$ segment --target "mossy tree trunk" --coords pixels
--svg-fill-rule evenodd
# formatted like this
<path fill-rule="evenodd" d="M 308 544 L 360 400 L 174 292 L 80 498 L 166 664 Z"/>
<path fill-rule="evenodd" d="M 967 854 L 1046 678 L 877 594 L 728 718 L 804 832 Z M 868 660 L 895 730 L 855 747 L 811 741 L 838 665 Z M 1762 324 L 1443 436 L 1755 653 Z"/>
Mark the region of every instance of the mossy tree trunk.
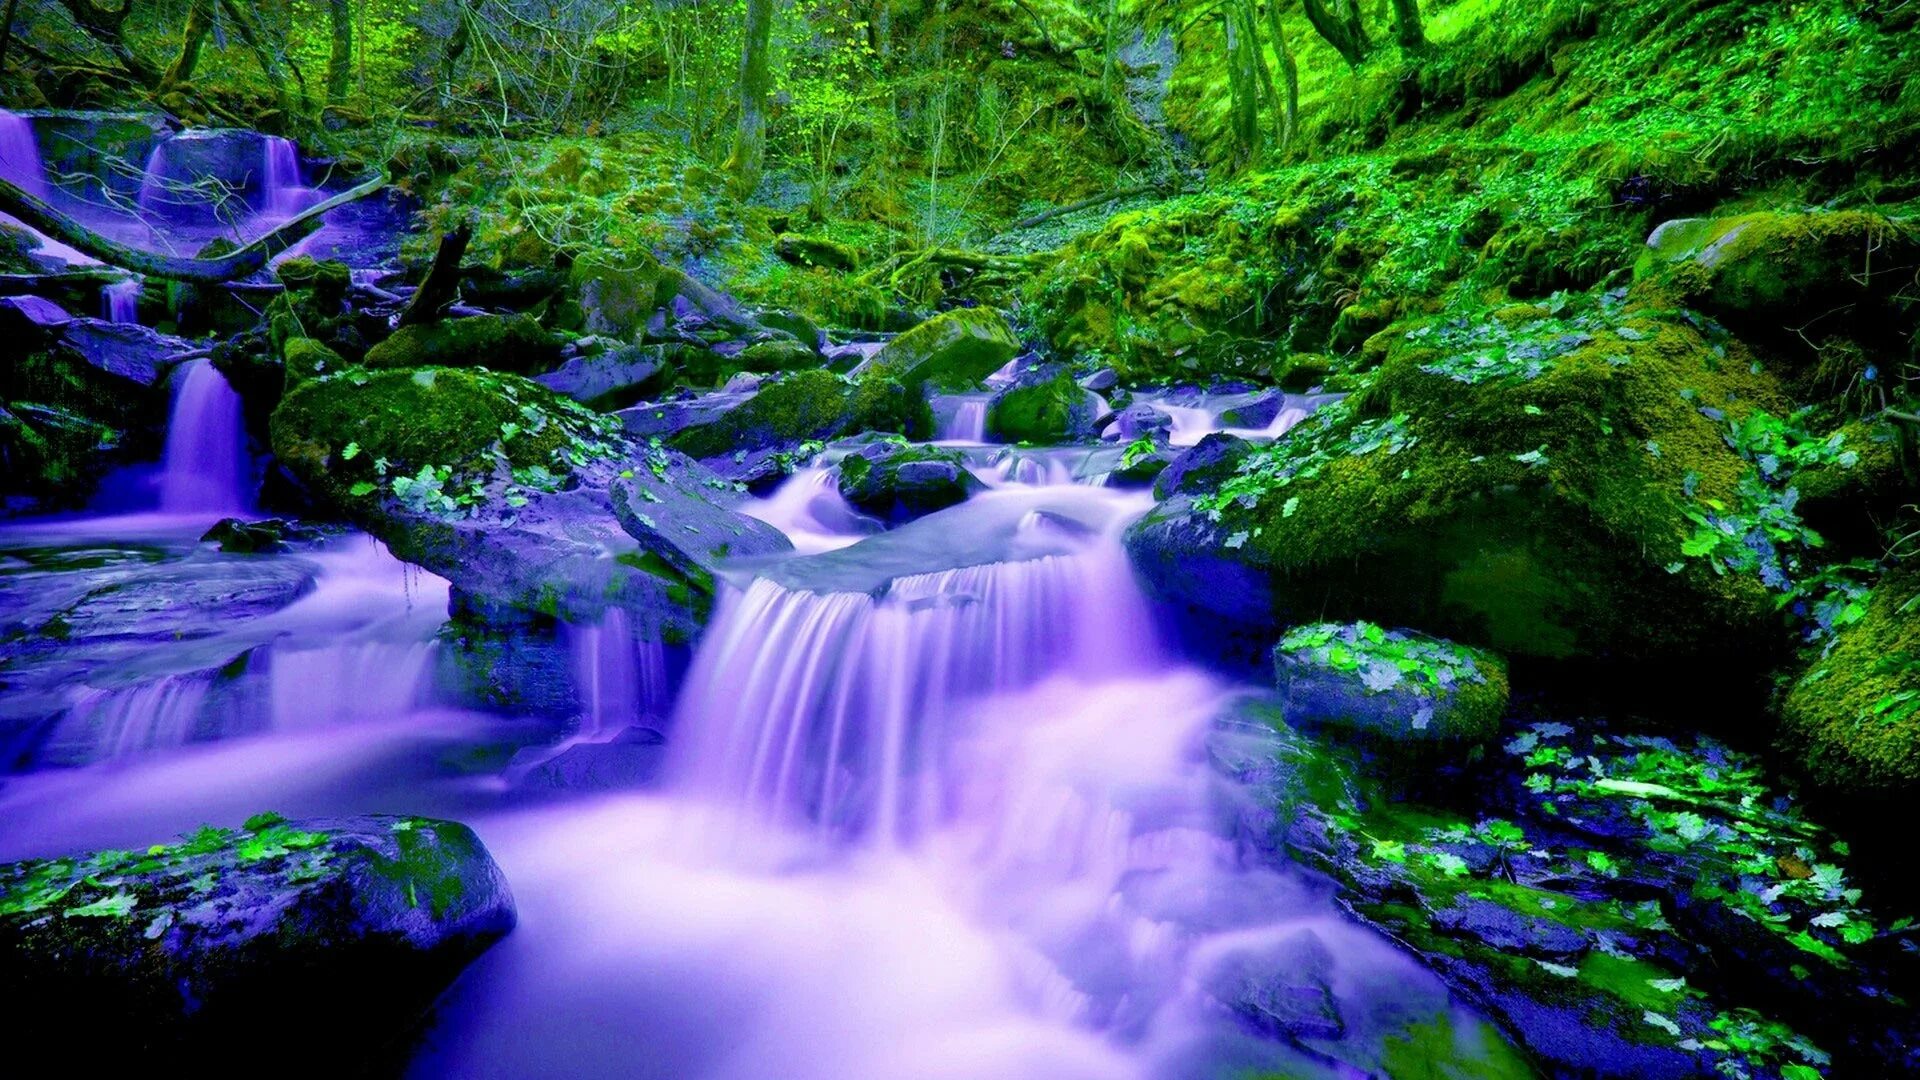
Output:
<path fill-rule="evenodd" d="M 110 6 L 95 0 L 59 0 L 76 25 L 110 54 L 134 80 L 148 87 L 157 85 L 162 75 L 151 64 L 134 52 L 126 39 L 124 25 L 133 8 L 133 0 L 121 0 L 117 6 Z"/>
<path fill-rule="evenodd" d="M 1305 14 L 1318 33 L 1354 68 L 1364 63 L 1371 49 L 1357 6 L 1352 0 L 1302 0 Z"/>
<path fill-rule="evenodd" d="M 353 48 L 353 20 L 349 0 L 330 0 L 329 9 L 331 24 L 331 47 L 327 72 L 327 104 L 340 105 L 346 98 L 350 83 Z"/>
<path fill-rule="evenodd" d="M 1257 39 L 1251 39 L 1247 33 L 1251 20 L 1244 3 L 1235 2 L 1222 12 L 1227 51 L 1230 100 L 1229 125 L 1234 137 L 1236 162 L 1243 165 L 1257 158 L 1261 149 L 1261 130 L 1259 119 L 1261 96 L 1257 54 Z"/>
<path fill-rule="evenodd" d="M 1289 146 L 1297 130 L 1299 93 L 1298 65 L 1287 38 L 1283 21 L 1281 0 L 1269 0 L 1267 7 L 1268 28 L 1281 78 L 1284 97 L 1276 121 L 1277 143 L 1282 150 Z"/>
<path fill-rule="evenodd" d="M 215 0 L 192 0 L 188 9 L 183 29 L 180 49 L 175 59 L 163 75 L 155 91 L 158 95 L 168 94 L 191 79 L 196 68 L 204 40 L 213 28 L 216 14 Z"/>
<path fill-rule="evenodd" d="M 739 121 L 733 148 L 725 167 L 734 190 L 743 197 L 758 187 L 765 160 L 767 99 L 771 86 L 771 31 L 774 13 L 774 0 L 747 0 L 746 22 L 739 85 Z"/>
<path fill-rule="evenodd" d="M 1403 53 L 1413 53 L 1425 50 L 1428 44 L 1417 0 L 1391 0 L 1398 43 Z"/>

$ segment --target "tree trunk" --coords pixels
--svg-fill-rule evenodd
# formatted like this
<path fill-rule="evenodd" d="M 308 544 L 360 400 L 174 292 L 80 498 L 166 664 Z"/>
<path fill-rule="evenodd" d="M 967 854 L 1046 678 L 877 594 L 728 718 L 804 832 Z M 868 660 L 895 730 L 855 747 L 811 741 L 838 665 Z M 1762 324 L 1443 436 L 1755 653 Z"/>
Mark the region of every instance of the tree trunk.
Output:
<path fill-rule="evenodd" d="M 0 17 L 0 72 L 4 72 L 5 60 L 10 49 L 12 34 L 12 28 L 19 0 L 7 0 L 4 15 Z"/>
<path fill-rule="evenodd" d="M 1260 92 L 1252 51 L 1255 43 L 1249 41 L 1245 32 L 1244 6 L 1236 3 L 1221 13 L 1227 46 L 1230 99 L 1229 126 L 1234 138 L 1237 164 L 1246 164 L 1258 156 L 1260 149 L 1260 130 L 1258 118 Z"/>
<path fill-rule="evenodd" d="M 758 187 L 764 165 L 766 142 L 766 105 L 771 83 L 771 33 L 774 11 L 774 0 L 747 0 L 746 24 L 739 83 L 739 123 L 732 152 L 725 166 L 735 192 L 744 198 Z"/>
<path fill-rule="evenodd" d="M 353 50 L 353 22 L 348 0 L 330 0 L 329 8 L 331 21 L 331 47 L 327 72 L 327 104 L 340 105 L 346 98 L 350 84 Z"/>
<path fill-rule="evenodd" d="M 1428 45 L 1417 0 L 1391 0 L 1398 43 L 1403 53 L 1416 53 L 1424 50 Z"/>
<path fill-rule="evenodd" d="M 1297 62 L 1286 36 L 1280 0 L 1269 0 L 1267 8 L 1269 30 L 1281 76 L 1284 95 L 1284 113 L 1277 118 L 1278 144 L 1281 149 L 1288 148 L 1297 130 L 1298 116 L 1299 82 Z"/>
<path fill-rule="evenodd" d="M 385 177 L 376 177 L 312 207 L 230 254 L 204 259 L 167 255 L 131 248 L 96 233 L 7 181 L 0 180 L 0 210 L 35 230 L 67 244 L 110 265 L 149 276 L 202 284 L 221 283 L 249 275 L 264 267 L 269 260 L 314 231 L 328 211 L 375 193 L 386 186 Z"/>
<path fill-rule="evenodd" d="M 227 14 L 242 40 L 253 54 L 262 73 L 273 89 L 276 104 L 284 113 L 287 103 L 285 82 L 274 54 L 266 47 L 266 43 L 251 12 L 236 0 L 220 0 L 220 6 Z"/>
<path fill-rule="evenodd" d="M 197 66 L 202 44 L 213 27 L 215 19 L 215 0 L 192 0 L 185 20 L 180 51 L 172 64 L 164 74 L 155 90 L 156 95 L 168 94 L 191 79 Z"/>
<path fill-rule="evenodd" d="M 459 299 L 460 265 L 472 237 L 471 220 L 463 222 L 450 232 L 443 234 L 429 271 L 398 319 L 396 327 L 424 324 L 439 320 L 446 309 Z"/>
<path fill-rule="evenodd" d="M 158 84 L 161 73 L 132 50 L 125 39 L 124 24 L 132 8 L 133 0 L 122 0 L 118 7 L 106 7 L 94 0 L 59 0 L 77 26 L 112 55 L 132 78 L 147 88 Z"/>
<path fill-rule="evenodd" d="M 1305 14 L 1318 33 L 1355 69 L 1366 60 L 1371 44 L 1367 39 L 1356 7 L 1348 0 L 1330 0 L 1334 7 L 1328 8 L 1329 0 L 1303 0 Z"/>

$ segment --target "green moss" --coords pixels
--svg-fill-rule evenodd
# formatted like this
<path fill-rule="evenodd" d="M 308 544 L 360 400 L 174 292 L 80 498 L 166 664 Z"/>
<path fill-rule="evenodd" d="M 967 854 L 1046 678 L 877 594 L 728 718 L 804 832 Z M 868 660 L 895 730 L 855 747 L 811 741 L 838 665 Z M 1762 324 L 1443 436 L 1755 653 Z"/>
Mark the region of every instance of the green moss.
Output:
<path fill-rule="evenodd" d="M 827 370 L 799 371 L 763 385 L 753 398 L 715 423 L 681 432 L 668 441 L 676 448 L 694 457 L 713 457 L 740 449 L 829 437 L 845 431 L 852 389 L 844 379 Z"/>
<path fill-rule="evenodd" d="M 1816 311 L 1886 299 L 1911 280 L 1906 268 L 1920 252 L 1920 242 L 1908 227 L 1864 210 L 1793 214 L 1766 212 L 1672 223 L 1658 232 L 1636 270 L 1642 278 L 1665 279 L 1679 292 L 1730 318 L 1770 319 L 1782 309 Z"/>
<path fill-rule="evenodd" d="M 932 438 L 935 421 L 926 395 L 882 374 L 870 373 L 855 381 L 848 407 L 850 432 L 869 431 L 894 433 L 916 439 Z"/>
<path fill-rule="evenodd" d="M 518 373 L 537 373 L 559 363 L 560 343 L 527 315 L 502 316 L 482 315 L 404 327 L 366 353 L 365 364 L 372 368 L 452 367 L 483 367 Z"/>
<path fill-rule="evenodd" d="M 1437 739 L 1481 742 L 1495 735 L 1508 700 L 1506 665 L 1495 655 L 1425 635 L 1387 629 L 1364 621 L 1352 624 L 1315 623 L 1297 627 L 1285 634 L 1273 650 L 1276 673 L 1283 687 L 1293 675 L 1326 672 L 1353 685 L 1359 698 L 1386 695 L 1393 705 L 1362 717 L 1329 716 L 1320 719 L 1330 723 L 1356 723 L 1372 734 L 1387 734 L 1396 739 Z M 1376 730 L 1378 715 L 1385 715 L 1396 727 L 1391 733 Z"/>
<path fill-rule="evenodd" d="M 1875 585 L 1863 619 L 1839 630 L 1827 654 L 1811 665 L 1784 698 L 1782 739 L 1792 751 L 1803 756 L 1810 777 L 1821 786 L 1864 798 L 1901 799 L 1920 789 L 1920 573 L 1905 569 L 1889 573 Z"/>
<path fill-rule="evenodd" d="M 1317 414 L 1283 441 L 1247 456 L 1234 476 L 1198 502 L 1233 548 L 1330 614 L 1413 625 L 1512 654 L 1550 656 L 1710 652 L 1764 640 L 1774 621 L 1766 571 L 1791 572 L 1793 553 L 1785 548 L 1767 565 L 1748 566 L 1715 549 L 1692 556 L 1690 543 L 1716 509 L 1740 506 L 1757 469 L 1729 445 L 1729 423 L 1779 403 L 1779 389 L 1732 343 L 1615 296 L 1584 316 L 1429 323 L 1399 333 L 1370 388 Z"/>
<path fill-rule="evenodd" d="M 1019 348 L 1019 340 L 1003 316 L 990 308 L 959 308 L 933 317 L 888 342 L 873 361 L 872 371 L 883 373 L 912 388 L 927 383 L 946 389 L 969 389 L 1010 360 Z"/>
<path fill-rule="evenodd" d="M 1025 381 L 996 395 L 990 403 L 987 420 L 988 431 L 1003 441 L 1043 443 L 1057 442 L 1081 433 L 1090 428 L 1093 419 L 1086 392 L 1076 383 L 1071 371 L 1063 367 L 1036 381 Z"/>
<path fill-rule="evenodd" d="M 308 337 L 297 337 L 288 341 L 282 349 L 287 382 L 291 384 L 310 378 L 322 376 L 343 370 L 348 364 L 337 352 L 322 343 Z"/>

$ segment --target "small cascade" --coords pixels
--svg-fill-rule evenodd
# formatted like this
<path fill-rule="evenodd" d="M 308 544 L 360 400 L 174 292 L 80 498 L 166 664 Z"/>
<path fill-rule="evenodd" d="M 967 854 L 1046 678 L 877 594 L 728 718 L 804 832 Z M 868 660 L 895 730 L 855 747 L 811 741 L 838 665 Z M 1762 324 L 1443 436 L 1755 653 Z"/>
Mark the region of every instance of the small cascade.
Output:
<path fill-rule="evenodd" d="M 241 398 L 207 358 L 187 362 L 176 376 L 177 383 L 167 433 L 160 484 L 160 507 L 165 512 L 243 513 L 249 508 L 249 472 Z"/>
<path fill-rule="evenodd" d="M 882 523 L 860 513 L 840 495 L 837 475 L 832 469 L 817 465 L 798 470 L 767 496 L 749 501 L 740 507 L 740 512 L 767 522 L 785 534 L 800 554 L 814 554 L 846 547 L 883 529 Z"/>
<path fill-rule="evenodd" d="M 125 280 L 111 283 L 101 289 L 102 317 L 113 323 L 138 323 L 138 306 L 143 284 L 139 279 L 130 278 Z"/>
<path fill-rule="evenodd" d="M 1157 656 L 1147 613 L 1118 544 L 1105 544 L 1086 552 L 896 577 L 881 594 L 796 591 L 763 578 L 726 595 L 693 663 L 677 712 L 676 730 L 687 732 L 676 767 L 692 792 L 747 806 L 756 814 L 895 844 L 938 824 L 947 798 L 945 758 L 958 733 L 948 729 L 967 703 L 984 695 L 1014 690 L 1064 670 L 1084 677 L 1152 667 Z"/>
<path fill-rule="evenodd" d="M 1042 487 L 1073 484 L 1075 480 L 1073 465 L 1066 454 L 1007 450 L 993 462 L 990 473 L 982 479 L 996 486 L 1007 485 Z"/>
<path fill-rule="evenodd" d="M 4 179 L 29 194 L 45 200 L 52 191 L 31 121 L 8 110 L 0 109 L 0 179 Z"/>
<path fill-rule="evenodd" d="M 270 136 L 263 139 L 262 210 L 275 217 L 292 217 L 316 203 L 316 192 L 305 184 L 295 143 L 283 137 Z"/>
<path fill-rule="evenodd" d="M 134 686 L 110 689 L 80 688 L 40 755 L 42 760 L 78 764 L 179 747 L 193 740 L 211 688 L 211 679 L 203 674 L 168 676 Z"/>
<path fill-rule="evenodd" d="M 986 427 L 988 400 L 985 396 L 969 396 L 957 400 L 951 413 L 939 416 L 936 427 L 936 441 L 950 442 L 981 443 L 986 441 Z"/>
<path fill-rule="evenodd" d="M 358 722 L 390 720 L 408 715 L 424 701 L 438 643 L 430 639 L 374 640 L 334 642 L 313 647 L 272 647 L 257 653 L 252 673 L 263 674 L 267 682 L 269 724 L 274 731 L 323 730 Z"/>
<path fill-rule="evenodd" d="M 601 742 L 661 712 L 668 688 L 664 647 L 657 637 L 641 641 L 634 633 L 631 617 L 624 608 L 609 608 L 597 625 L 568 628 L 568 642 L 582 713 L 581 736 Z"/>
<path fill-rule="evenodd" d="M 154 146 L 143 166 L 141 184 L 136 197 L 136 205 L 140 210 L 151 213 L 160 211 L 179 204 L 180 200 L 169 187 L 164 173 L 167 141 L 161 138 Z"/>

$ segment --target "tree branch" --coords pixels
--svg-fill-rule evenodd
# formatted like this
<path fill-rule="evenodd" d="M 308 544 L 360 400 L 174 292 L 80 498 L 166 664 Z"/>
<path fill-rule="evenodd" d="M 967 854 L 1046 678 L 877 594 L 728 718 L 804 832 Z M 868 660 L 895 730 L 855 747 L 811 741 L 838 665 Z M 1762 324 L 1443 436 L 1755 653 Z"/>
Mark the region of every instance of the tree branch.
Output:
<path fill-rule="evenodd" d="M 181 281 L 208 284 L 230 281 L 257 272 L 274 256 L 286 250 L 318 228 L 320 218 L 333 209 L 373 194 L 387 185 L 385 176 L 378 176 L 318 204 L 229 254 L 209 259 L 186 258 L 144 251 L 107 239 L 5 180 L 0 180 L 0 211 L 15 217 L 27 226 L 111 265 L 145 275 Z"/>

